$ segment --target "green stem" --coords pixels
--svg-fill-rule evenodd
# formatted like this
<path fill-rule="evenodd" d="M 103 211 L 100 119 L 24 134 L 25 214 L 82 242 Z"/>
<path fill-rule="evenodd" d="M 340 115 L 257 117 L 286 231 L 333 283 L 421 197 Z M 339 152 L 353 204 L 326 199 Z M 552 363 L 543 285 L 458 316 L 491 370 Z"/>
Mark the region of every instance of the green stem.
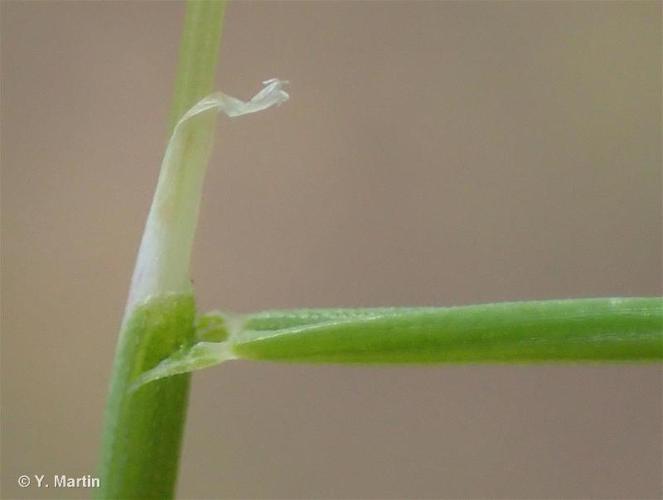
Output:
<path fill-rule="evenodd" d="M 98 498 L 172 498 L 174 494 L 190 381 L 190 374 L 173 377 L 131 392 L 130 386 L 139 376 L 182 347 L 191 344 L 194 339 L 195 302 L 189 281 L 190 252 L 196 225 L 201 185 L 210 148 L 214 117 L 210 114 L 183 129 L 185 147 L 178 151 L 186 168 L 175 168 L 172 161 L 164 163 L 139 252 L 128 303 L 118 342 L 105 418 Z M 186 110 L 212 90 L 225 5 L 223 1 L 189 0 L 181 42 L 180 59 L 169 128 L 171 132 Z"/>
<path fill-rule="evenodd" d="M 177 122 L 184 114 L 190 108 L 203 97 L 209 94 L 213 90 L 215 72 L 222 30 L 223 20 L 227 1 L 213 0 L 188 0 L 184 27 L 181 41 L 178 68 L 169 124 L 169 132 L 172 132 Z"/>

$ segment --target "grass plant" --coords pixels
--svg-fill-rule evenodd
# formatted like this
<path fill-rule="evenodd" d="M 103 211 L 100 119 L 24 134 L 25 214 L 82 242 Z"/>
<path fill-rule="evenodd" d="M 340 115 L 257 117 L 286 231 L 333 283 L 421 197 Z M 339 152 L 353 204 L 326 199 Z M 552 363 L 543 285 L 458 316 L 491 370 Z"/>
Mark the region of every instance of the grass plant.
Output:
<path fill-rule="evenodd" d="M 280 80 L 269 80 L 255 98 L 245 102 L 212 90 L 225 6 L 224 1 L 188 0 L 181 45 L 180 58 L 169 129 L 171 133 L 139 252 L 117 346 L 105 419 L 98 497 L 103 499 L 168 498 L 173 497 L 188 399 L 191 371 L 234 359 L 316 363 L 523 363 L 546 362 L 660 362 L 663 358 L 663 298 L 599 298 L 507 303 L 445 308 L 325 309 L 262 312 L 241 316 L 218 312 L 198 315 L 189 273 L 191 255 L 204 176 L 212 144 L 217 112 L 236 117 L 283 103 L 288 97 Z"/>

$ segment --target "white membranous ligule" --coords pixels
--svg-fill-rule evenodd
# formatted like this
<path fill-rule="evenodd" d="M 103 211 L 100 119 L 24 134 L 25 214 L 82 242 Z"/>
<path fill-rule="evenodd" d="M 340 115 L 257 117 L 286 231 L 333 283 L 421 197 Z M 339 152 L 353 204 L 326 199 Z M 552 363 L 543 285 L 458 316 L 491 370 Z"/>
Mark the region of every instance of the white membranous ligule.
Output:
<path fill-rule="evenodd" d="M 197 222 L 203 180 L 214 134 L 215 114 L 221 112 L 231 118 L 261 111 L 288 101 L 289 96 L 283 87 L 289 82 L 273 78 L 263 82 L 264 88 L 248 101 L 243 101 L 219 91 L 202 99 L 185 113 L 175 126 L 162 161 L 161 170 L 155 195 L 148 217 L 132 281 L 127 311 L 154 296 L 172 293 L 192 293 L 189 278 L 190 255 Z"/>
<path fill-rule="evenodd" d="M 169 140 L 163 160 L 155 195 L 150 209 L 133 276 L 125 318 L 125 324 L 136 308 L 149 302 L 152 298 L 168 296 L 193 296 L 189 273 L 191 253 L 197 222 L 203 181 L 213 141 L 216 113 L 221 112 L 231 118 L 257 112 L 282 104 L 290 98 L 284 87 L 289 82 L 273 78 L 263 82 L 264 87 L 250 101 L 243 101 L 222 92 L 216 92 L 202 99 L 187 111 L 177 123 Z M 199 338 L 197 343 L 174 354 L 166 360 L 140 377 L 133 385 L 134 389 L 150 381 L 210 366 L 234 357 L 226 342 L 208 342 L 203 338 Z M 241 326 L 237 321 L 225 316 L 225 328 L 238 330 Z"/>

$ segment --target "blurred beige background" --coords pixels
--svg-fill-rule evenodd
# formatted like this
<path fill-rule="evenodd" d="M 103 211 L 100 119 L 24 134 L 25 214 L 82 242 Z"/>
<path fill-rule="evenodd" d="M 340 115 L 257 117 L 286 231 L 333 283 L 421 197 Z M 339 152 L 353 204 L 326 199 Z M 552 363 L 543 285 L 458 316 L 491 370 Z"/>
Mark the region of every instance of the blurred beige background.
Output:
<path fill-rule="evenodd" d="M 262 79 L 276 76 L 291 80 L 291 101 L 278 109 L 233 121 L 222 119 L 206 185 L 192 272 L 200 306 L 238 311 L 313 306 L 452 305 L 494 301 L 595 296 L 661 295 L 661 2 L 235 2 L 227 11 L 217 86 L 238 97 L 251 97 Z M 162 156 L 183 8 L 180 2 L 2 2 L 2 498 L 86 498 L 90 491 L 18 489 L 18 474 L 94 474 L 107 380 L 133 262 Z M 236 362 L 195 375 L 178 491 L 182 498 L 661 498 L 662 491 L 662 379 L 658 366 L 601 366 L 344 368 Z"/>

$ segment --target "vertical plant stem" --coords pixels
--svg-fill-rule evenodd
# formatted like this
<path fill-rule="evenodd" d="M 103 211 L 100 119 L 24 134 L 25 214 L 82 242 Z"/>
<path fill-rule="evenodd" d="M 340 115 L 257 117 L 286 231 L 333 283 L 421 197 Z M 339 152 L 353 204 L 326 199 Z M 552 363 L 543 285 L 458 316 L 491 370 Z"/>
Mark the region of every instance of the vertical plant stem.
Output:
<path fill-rule="evenodd" d="M 215 71 L 220 43 L 223 18 L 226 6 L 226 0 L 188 0 L 184 28 L 181 41 L 178 68 L 170 118 L 169 133 L 173 130 L 174 126 L 187 110 L 203 97 L 209 94 L 213 88 Z"/>
<path fill-rule="evenodd" d="M 118 342 L 105 418 L 98 498 L 116 499 L 149 498 L 173 498 L 189 392 L 190 378 L 188 374 L 169 378 L 131 392 L 130 387 L 135 379 L 180 348 L 191 343 L 194 336 L 195 303 L 189 280 L 190 255 L 197 218 L 200 191 L 211 140 L 214 117 L 210 115 L 186 128 L 186 146 L 181 153 L 183 168 L 163 168 L 148 219 L 132 282 L 130 295 Z M 188 0 L 181 44 L 180 57 L 169 129 L 171 133 L 181 116 L 197 101 L 212 91 L 225 2 L 217 0 Z"/>

